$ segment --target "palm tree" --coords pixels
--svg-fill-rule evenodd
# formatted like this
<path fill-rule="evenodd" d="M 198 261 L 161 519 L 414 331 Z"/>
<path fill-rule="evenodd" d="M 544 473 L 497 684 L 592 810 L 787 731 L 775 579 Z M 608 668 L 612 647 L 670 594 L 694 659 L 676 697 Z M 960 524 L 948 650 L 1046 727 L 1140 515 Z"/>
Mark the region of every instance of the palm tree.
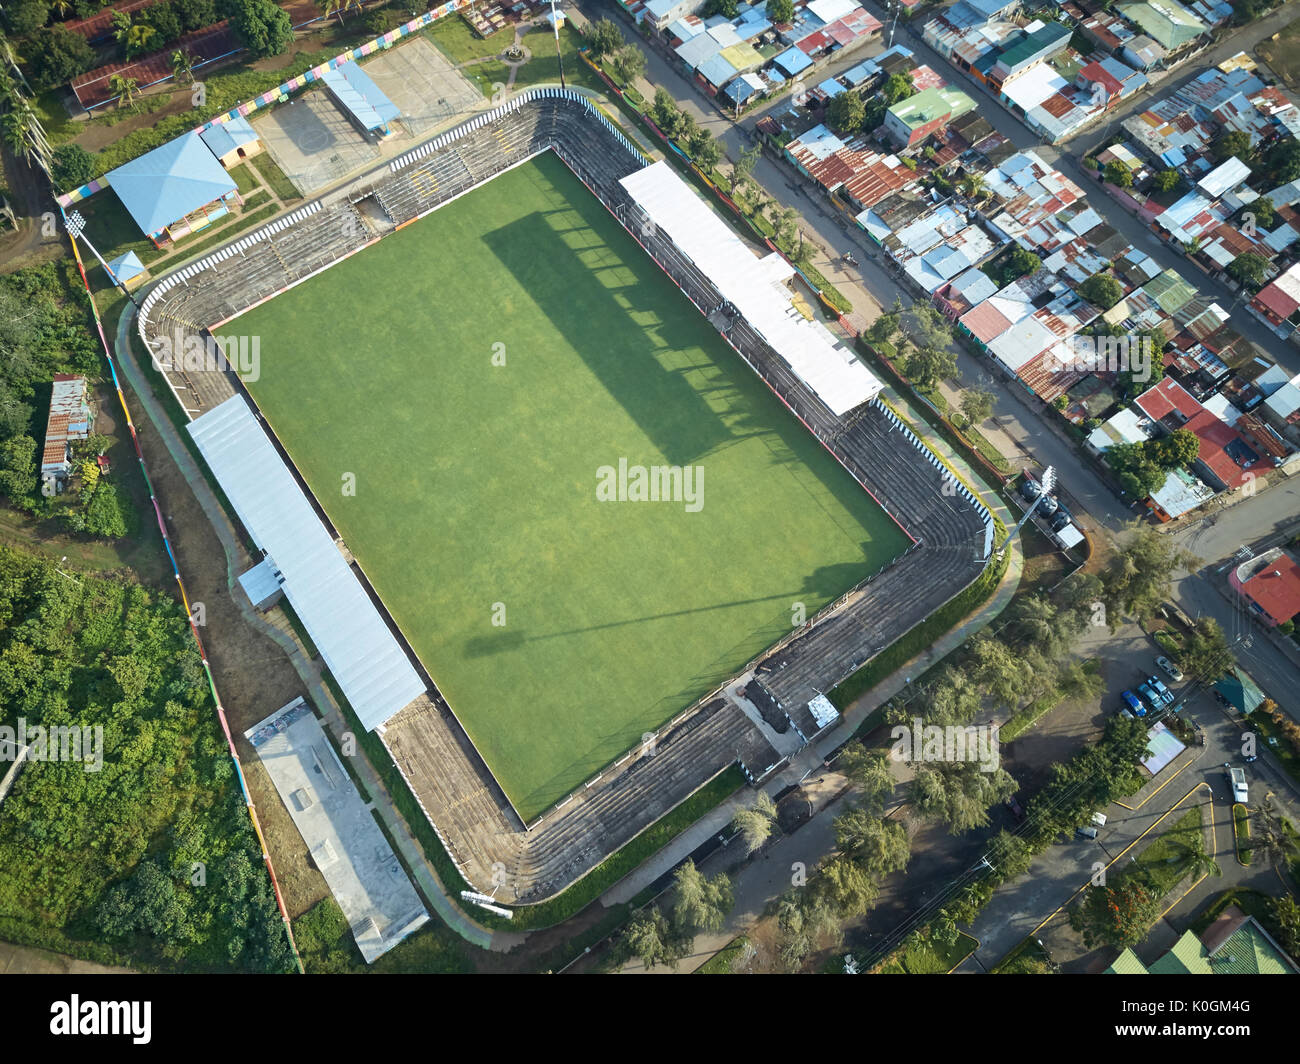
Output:
<path fill-rule="evenodd" d="M 112 74 L 109 80 L 109 91 L 118 98 L 118 108 L 128 106 L 134 101 L 138 83 L 136 79 L 116 74 Z"/>
<path fill-rule="evenodd" d="M 973 199 L 979 200 L 986 193 L 984 176 L 977 173 L 971 173 L 966 178 L 967 194 Z"/>
<path fill-rule="evenodd" d="M 321 10 L 324 17 L 328 19 L 332 15 L 338 14 L 339 23 L 343 26 L 343 13 L 353 7 L 360 8 L 360 0 L 316 0 L 317 5 Z"/>
<path fill-rule="evenodd" d="M 188 84 L 193 81 L 192 64 L 191 58 L 183 50 L 175 50 L 171 57 L 173 75 L 178 84 Z"/>
<path fill-rule="evenodd" d="M 61 17 L 66 17 L 69 12 L 74 6 L 71 0 L 52 0 L 50 5 L 57 14 Z"/>
<path fill-rule="evenodd" d="M 1254 836 L 1248 846 L 1252 852 L 1259 852 L 1267 863 L 1273 867 L 1284 885 L 1288 885 L 1288 872 L 1290 864 L 1300 858 L 1300 837 L 1273 807 L 1271 797 L 1266 796 L 1263 800 L 1257 803 L 1254 812 Z"/>

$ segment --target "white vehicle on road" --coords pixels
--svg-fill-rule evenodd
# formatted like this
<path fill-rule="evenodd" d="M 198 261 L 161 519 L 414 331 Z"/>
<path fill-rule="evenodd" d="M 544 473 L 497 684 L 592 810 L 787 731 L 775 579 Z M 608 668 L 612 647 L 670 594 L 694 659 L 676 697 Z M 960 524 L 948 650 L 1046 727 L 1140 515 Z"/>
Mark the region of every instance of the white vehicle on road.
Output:
<path fill-rule="evenodd" d="M 1185 677 L 1177 665 L 1164 656 L 1161 656 L 1156 659 L 1157 666 L 1163 671 L 1175 682 L 1181 682 Z"/>
<path fill-rule="evenodd" d="M 1233 801 L 1244 805 L 1248 804 L 1248 789 L 1244 769 L 1231 767 L 1225 764 L 1232 789 Z"/>

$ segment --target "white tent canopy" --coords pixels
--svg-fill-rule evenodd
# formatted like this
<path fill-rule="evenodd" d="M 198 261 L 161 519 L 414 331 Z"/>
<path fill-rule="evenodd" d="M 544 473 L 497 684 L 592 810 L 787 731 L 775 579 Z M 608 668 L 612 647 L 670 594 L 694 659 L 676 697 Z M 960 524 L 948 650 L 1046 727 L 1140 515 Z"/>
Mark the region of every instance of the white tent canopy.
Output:
<path fill-rule="evenodd" d="M 624 178 L 620 182 L 657 228 L 666 233 L 678 248 L 711 282 L 816 395 L 838 416 L 875 397 L 882 388 L 876 377 L 819 322 L 806 320 L 794 307 L 785 283 L 795 270 L 776 252 L 760 258 L 680 179 L 667 162 L 659 161 Z"/>
<path fill-rule="evenodd" d="M 283 577 L 283 591 L 365 729 L 373 730 L 427 690 L 420 678 L 243 397 L 236 395 L 193 421 L 187 428 L 253 541 L 270 555 Z"/>

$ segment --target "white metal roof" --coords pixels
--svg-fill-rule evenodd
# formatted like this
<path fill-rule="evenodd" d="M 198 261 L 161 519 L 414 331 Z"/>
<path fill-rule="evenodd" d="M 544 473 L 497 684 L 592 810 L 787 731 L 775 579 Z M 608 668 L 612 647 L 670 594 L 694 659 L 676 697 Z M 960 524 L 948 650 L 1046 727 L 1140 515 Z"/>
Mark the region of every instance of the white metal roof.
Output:
<path fill-rule="evenodd" d="M 283 591 L 347 699 L 367 730 L 373 730 L 426 690 L 420 678 L 243 397 L 236 395 L 193 421 L 187 428 L 253 541 L 273 558 L 283 577 Z"/>
<path fill-rule="evenodd" d="M 707 277 L 748 322 L 837 416 L 876 396 L 882 386 L 875 376 L 820 323 L 806 320 L 794 308 L 784 283 L 794 272 L 775 252 L 760 259 L 693 191 L 665 161 L 656 162 L 624 178 L 620 182 L 649 217 Z"/>

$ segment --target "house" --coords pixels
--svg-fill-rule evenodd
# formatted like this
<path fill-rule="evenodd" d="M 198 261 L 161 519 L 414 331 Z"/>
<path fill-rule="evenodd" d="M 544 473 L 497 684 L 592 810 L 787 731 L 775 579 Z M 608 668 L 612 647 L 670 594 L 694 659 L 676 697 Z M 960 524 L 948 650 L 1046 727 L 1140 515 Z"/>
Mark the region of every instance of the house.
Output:
<path fill-rule="evenodd" d="M 62 374 L 54 376 L 40 474 L 44 491 L 58 492 L 72 470 L 70 443 L 88 438 L 93 428 L 94 412 L 90 404 L 86 379 L 81 376 Z"/>
<path fill-rule="evenodd" d="M 1071 35 L 1070 29 L 1056 22 L 1042 23 L 1031 23 L 1025 34 L 1003 48 L 998 54 L 988 74 L 988 81 L 999 91 L 1006 82 L 1024 73 L 1037 64 L 1058 54 L 1066 49 Z"/>
<path fill-rule="evenodd" d="M 1210 28 L 1191 12 L 1173 0 L 1141 0 L 1141 2 L 1117 5 L 1120 14 L 1139 28 L 1169 53 L 1188 47 Z"/>
<path fill-rule="evenodd" d="M 1228 975 L 1299 974 L 1300 969 L 1279 944 L 1273 940 L 1258 922 L 1233 905 L 1228 907 L 1200 937 L 1189 929 L 1163 956 L 1145 966 L 1131 949 L 1125 949 L 1106 970 L 1106 974 L 1146 974 L 1169 975 L 1201 974 Z"/>
<path fill-rule="evenodd" d="M 265 150 L 265 146 L 247 118 L 239 115 L 225 120 L 211 123 L 200 131 L 200 137 L 222 166 L 228 169 Z"/>
<path fill-rule="evenodd" d="M 1229 573 L 1229 584 L 1248 604 L 1254 615 L 1271 627 L 1290 622 L 1300 611 L 1300 566 L 1293 555 L 1279 547 L 1243 562 Z"/>
<path fill-rule="evenodd" d="M 654 26 L 656 30 L 662 31 L 674 22 L 687 16 L 697 14 L 704 5 L 704 0 L 647 0 L 641 12 L 641 20 Z"/>
<path fill-rule="evenodd" d="M 960 90 L 945 88 L 929 88 L 895 104 L 886 111 L 883 128 L 894 141 L 904 147 L 916 145 L 943 128 L 953 119 L 975 109 L 975 102 Z"/>
<path fill-rule="evenodd" d="M 1153 426 L 1149 419 L 1141 411 L 1130 408 L 1122 409 L 1095 429 L 1086 440 L 1086 447 L 1092 453 L 1099 456 L 1116 444 L 1135 444 L 1144 442 L 1152 438 Z"/>

